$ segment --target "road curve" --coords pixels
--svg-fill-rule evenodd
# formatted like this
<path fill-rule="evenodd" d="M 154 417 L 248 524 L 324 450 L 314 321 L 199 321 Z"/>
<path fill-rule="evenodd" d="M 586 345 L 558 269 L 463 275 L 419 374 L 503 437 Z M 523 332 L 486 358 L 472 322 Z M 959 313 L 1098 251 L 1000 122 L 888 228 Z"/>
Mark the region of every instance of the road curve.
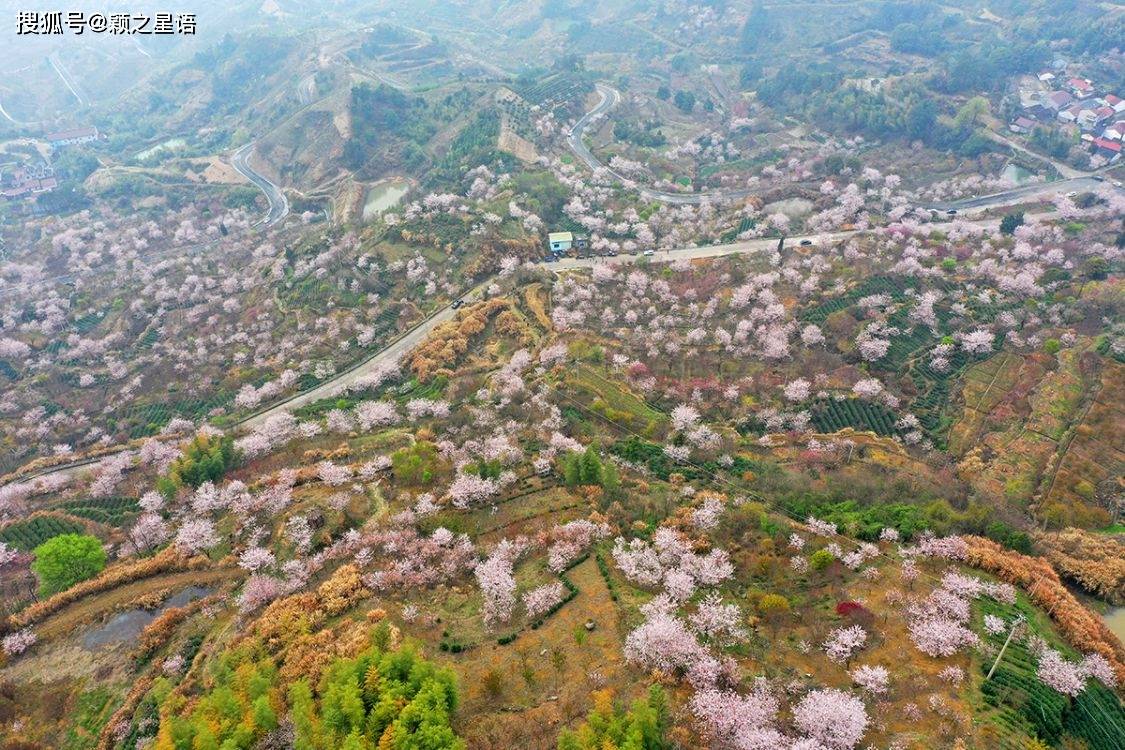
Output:
<path fill-rule="evenodd" d="M 984 209 L 1014 204 L 1023 200 L 1062 192 L 1095 190 L 1108 184 L 1091 177 L 1084 176 L 1048 182 L 1034 183 L 993 194 L 928 205 L 926 208 L 939 211 L 951 210 Z"/>
<path fill-rule="evenodd" d="M 424 340 L 438 325 L 453 318 L 456 312 L 451 304 L 438 310 L 381 350 L 334 376 L 320 385 L 276 403 L 237 422 L 236 426 L 251 429 L 258 427 L 271 417 L 282 412 L 288 412 L 319 400 L 337 395 L 349 386 L 384 365 L 398 361 Z"/>
<path fill-rule="evenodd" d="M 440 324 L 453 318 L 457 311 L 450 303 L 435 312 L 384 348 L 312 389 L 282 400 L 231 425 L 228 429 L 257 427 L 276 414 L 287 412 L 316 401 L 337 395 L 346 387 L 385 364 L 398 361 L 426 338 Z M 577 259 L 571 258 L 537 265 L 552 271 L 561 271 L 592 267 L 604 264 L 629 264 L 644 260 L 661 263 L 682 259 L 697 259 L 768 251 L 777 247 L 778 238 L 761 238 L 738 242 L 682 248 L 655 253 L 650 256 L 639 254 Z M 786 238 L 785 247 L 792 248 L 806 241 L 817 247 L 853 236 L 871 234 L 876 229 L 820 233 Z M 104 456 L 51 467 L 16 478 L 12 482 L 20 482 L 55 474 L 69 474 L 99 461 Z M 475 296 L 495 279 L 488 277 L 463 296 Z M 999 224 L 998 218 L 967 222 L 983 227 L 995 229 Z"/>
<path fill-rule="evenodd" d="M 1072 169 L 1063 172 L 1065 179 L 1049 182 L 1032 184 L 993 194 L 954 201 L 924 205 L 924 209 L 936 211 L 983 209 L 1012 204 L 1022 199 L 1070 191 L 1092 190 L 1104 184 L 1085 173 Z M 591 171 L 603 169 L 625 184 L 632 182 L 599 160 L 586 145 L 583 138 L 589 126 L 618 105 L 621 99 L 620 91 L 600 82 L 595 85 L 600 98 L 597 104 L 577 121 L 566 136 L 568 146 Z M 678 205 L 699 204 L 705 201 L 720 202 L 744 198 L 754 194 L 754 190 L 742 188 L 691 193 L 672 193 L 645 187 L 637 187 L 642 198 Z M 998 136 L 997 142 L 1015 147 L 1015 145 Z"/>
<path fill-rule="evenodd" d="M 253 152 L 256 142 L 252 141 L 235 151 L 231 157 L 231 165 L 263 192 L 267 199 L 269 207 L 265 216 L 254 225 L 272 226 L 282 220 L 290 212 L 289 203 L 281 188 L 253 169 L 249 163 L 249 157 Z"/>
<path fill-rule="evenodd" d="M 602 83 L 596 83 L 595 87 L 600 97 L 599 102 L 579 119 L 567 134 L 566 138 L 568 146 L 592 172 L 602 168 L 624 183 L 631 183 L 629 179 L 618 173 L 595 157 L 586 145 L 583 139 L 585 132 L 591 124 L 620 103 L 621 95 L 619 91 Z M 676 193 L 661 191 L 646 187 L 639 187 L 638 191 L 643 198 L 676 205 L 700 204 L 706 201 L 719 202 L 746 197 L 754 193 L 749 189 L 736 189 L 695 193 Z"/>

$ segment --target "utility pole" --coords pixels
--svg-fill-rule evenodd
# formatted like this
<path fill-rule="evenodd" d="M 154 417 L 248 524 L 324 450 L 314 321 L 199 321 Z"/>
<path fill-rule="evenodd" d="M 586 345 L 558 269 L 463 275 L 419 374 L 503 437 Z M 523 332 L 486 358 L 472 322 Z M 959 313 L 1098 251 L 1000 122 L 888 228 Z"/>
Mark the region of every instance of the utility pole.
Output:
<path fill-rule="evenodd" d="M 1008 636 L 998 654 L 992 666 L 985 679 L 987 680 L 991 679 L 1011 640 L 1018 628 L 1024 621 L 1024 616 L 1021 614 L 1014 620 Z"/>

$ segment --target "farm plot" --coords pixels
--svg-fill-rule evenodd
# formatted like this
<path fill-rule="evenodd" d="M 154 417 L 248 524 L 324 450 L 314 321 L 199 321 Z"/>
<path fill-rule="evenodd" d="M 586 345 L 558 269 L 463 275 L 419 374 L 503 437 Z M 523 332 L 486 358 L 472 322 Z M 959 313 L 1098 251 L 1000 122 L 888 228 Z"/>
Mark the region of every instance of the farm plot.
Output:
<path fill-rule="evenodd" d="M 604 684 L 618 688 L 622 695 L 632 697 L 633 685 L 622 680 L 626 674 L 615 605 L 592 556 L 566 574 L 578 590 L 577 596 L 537 628 L 524 630 L 516 639 L 502 646 L 494 640 L 467 653 L 443 657 L 458 672 L 459 682 L 464 688 L 464 715 L 475 716 L 472 725 L 459 728 L 472 746 L 486 746 L 489 738 L 503 738 L 509 747 L 554 747 L 553 739 L 559 725 L 571 723 L 587 711 L 589 691 Z M 595 629 L 587 631 L 586 621 L 592 621 Z"/>
<path fill-rule="evenodd" d="M 570 371 L 566 377 L 565 388 L 568 393 L 574 394 L 583 405 L 612 423 L 620 423 L 632 430 L 652 434 L 666 419 L 665 415 L 648 405 L 642 398 L 630 391 L 619 382 L 609 380 L 590 367 L 582 365 Z"/>
<path fill-rule="evenodd" d="M 74 533 L 78 534 L 85 533 L 86 527 L 77 520 L 54 514 L 36 514 L 27 519 L 14 522 L 0 530 L 0 541 L 18 550 L 28 552 L 55 536 Z"/>
<path fill-rule="evenodd" d="M 812 408 L 812 420 L 818 431 L 825 433 L 832 433 L 848 427 L 863 431 L 872 431 L 881 436 L 889 436 L 896 433 L 894 413 L 882 404 L 851 398 L 838 400 L 829 398 L 818 400 Z"/>
<path fill-rule="evenodd" d="M 120 527 L 124 525 L 140 512 L 137 498 L 131 497 L 116 496 L 103 498 L 83 498 L 65 501 L 52 506 L 52 510 L 57 510 L 76 517 L 82 518 L 112 527 Z"/>
<path fill-rule="evenodd" d="M 828 300 L 803 312 L 800 317 L 803 321 L 814 323 L 823 323 L 826 318 L 833 313 L 848 308 L 861 298 L 877 294 L 887 294 L 895 301 L 900 301 L 905 298 L 904 291 L 911 286 L 910 280 L 897 277 L 874 276 L 867 279 L 853 289 L 844 294 Z"/>
<path fill-rule="evenodd" d="M 1011 393 L 1018 383 L 1037 383 L 1044 369 L 1033 360 L 1028 360 L 1008 352 L 1001 352 L 966 369 L 962 378 L 960 397 L 963 402 L 962 414 L 950 430 L 949 449 L 955 455 L 961 455 L 975 444 L 990 417 L 1000 404 L 1009 401 Z"/>
<path fill-rule="evenodd" d="M 1046 502 L 1066 502 L 1078 499 L 1085 501 L 1093 499 L 1098 485 L 1107 479 L 1121 476 L 1125 471 L 1125 454 L 1114 437 L 1125 433 L 1125 413 L 1113 399 L 1125 386 L 1125 365 L 1106 359 L 1100 378 L 1100 389 L 1096 398 L 1075 427 L 1073 436 L 1065 445 L 1054 477 L 1045 498 Z"/>
<path fill-rule="evenodd" d="M 1113 692 L 1094 680 L 1088 680 L 1086 687 L 1076 698 L 1070 698 L 1048 687 L 1037 675 L 1037 659 L 1019 639 L 1014 639 L 1009 645 L 993 677 L 980 685 L 985 702 L 997 710 L 989 718 L 1006 732 L 1034 736 L 1054 746 L 1068 735 L 1085 741 L 1090 748 L 1104 748 L 1114 750 L 1125 748 L 1125 710 Z M 986 599 L 980 604 L 981 614 L 994 614 L 1011 623 L 1018 611 L 1035 616 L 1027 605 L 1007 605 Z M 994 647 L 999 648 L 1006 635 L 1002 634 L 986 636 Z M 984 675 L 991 666 L 991 659 L 981 659 L 980 671 Z"/>

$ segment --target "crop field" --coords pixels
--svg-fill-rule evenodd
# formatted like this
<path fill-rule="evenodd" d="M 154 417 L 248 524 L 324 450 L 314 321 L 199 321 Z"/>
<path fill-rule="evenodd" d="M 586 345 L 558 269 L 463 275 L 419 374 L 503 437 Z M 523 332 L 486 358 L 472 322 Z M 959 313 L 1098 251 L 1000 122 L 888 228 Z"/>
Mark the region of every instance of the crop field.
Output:
<path fill-rule="evenodd" d="M 479 715 L 464 731 L 469 742 L 502 737 L 519 747 L 541 747 L 555 733 L 553 727 L 572 721 L 587 711 L 589 691 L 608 684 L 617 687 L 627 699 L 640 692 L 638 684 L 624 680 L 626 668 L 621 653 L 623 637 L 618 628 L 617 608 L 592 556 L 566 573 L 578 593 L 537 628 L 523 630 L 515 639 L 501 646 L 495 640 L 458 655 L 440 656 L 454 666 L 465 689 L 465 712 Z M 498 693 L 489 692 L 492 673 L 504 675 Z M 593 630 L 586 630 L 586 622 L 593 622 Z"/>
<path fill-rule="evenodd" d="M 967 368 L 962 376 L 960 397 L 963 402 L 963 412 L 950 431 L 949 448 L 954 455 L 960 455 L 972 447 L 993 411 L 1002 403 L 1012 400 L 1010 394 L 1017 384 L 1037 382 L 1044 369 L 1032 358 L 1025 358 L 1010 353 L 1002 352 Z"/>
<path fill-rule="evenodd" d="M 1064 732 L 1086 740 L 1090 748 L 1121 750 L 1125 747 L 1125 719 L 1118 699 L 1113 692 L 1096 681 L 1090 681 L 1078 697 L 1070 698 L 1048 687 L 1036 676 L 1037 659 L 1017 637 L 1010 643 L 991 680 L 982 680 L 981 689 L 986 704 L 999 709 L 988 718 L 1007 732 L 1032 735 L 1050 744 L 1056 744 Z M 980 614 L 993 614 L 1011 622 L 1017 614 L 1035 619 L 1035 611 L 1025 604 L 1021 601 L 1013 606 L 986 600 L 980 607 Z M 1004 643 L 1007 633 L 987 636 L 990 644 L 997 648 Z M 992 665 L 992 659 L 984 658 L 980 660 L 980 672 L 985 676 Z"/>
<path fill-rule="evenodd" d="M 1125 454 L 1114 440 L 1115 432 L 1124 417 L 1120 403 L 1113 397 L 1125 387 L 1125 365 L 1109 360 L 1103 368 L 1096 397 L 1073 429 L 1073 434 L 1065 445 L 1047 495 L 1048 501 L 1065 501 L 1076 498 L 1087 501 L 1093 498 L 1098 484 L 1104 480 L 1120 477 L 1125 470 Z"/>
<path fill-rule="evenodd" d="M 84 533 L 86 529 L 79 521 L 52 514 L 39 514 L 23 520 L 14 522 L 0 529 L 0 541 L 22 551 L 31 551 L 44 542 L 58 535 Z"/>
<path fill-rule="evenodd" d="M 122 527 L 140 513 L 140 509 L 137 503 L 137 498 L 117 496 L 102 498 L 84 498 L 69 500 L 55 505 L 50 508 L 76 517 L 85 519 L 111 527 Z"/>
<path fill-rule="evenodd" d="M 881 436 L 888 436 L 896 433 L 894 413 L 880 404 L 853 398 L 844 399 L 827 399 L 816 402 L 812 408 L 813 422 L 819 432 L 830 433 L 849 427 L 862 431 L 870 430 Z"/>
<path fill-rule="evenodd" d="M 818 305 L 803 311 L 800 317 L 803 321 L 814 323 L 823 323 L 826 318 L 833 313 L 849 308 L 858 300 L 871 295 L 882 294 L 887 294 L 895 301 L 901 301 L 904 297 L 904 291 L 910 284 L 910 280 L 901 277 L 873 276 L 868 278 L 844 294 L 832 298 Z"/>
<path fill-rule="evenodd" d="M 618 381 L 607 379 L 591 366 L 582 365 L 570 371 L 566 376 L 566 386 L 586 408 L 605 418 L 606 422 L 623 424 L 628 429 L 650 435 L 666 420 L 666 416 L 649 405 L 639 396 L 626 388 Z"/>
<path fill-rule="evenodd" d="M 523 85 L 516 84 L 514 88 L 515 92 L 528 102 L 549 109 L 580 98 L 593 88 L 592 84 L 576 74 L 568 72 L 556 72 L 536 81 Z"/>

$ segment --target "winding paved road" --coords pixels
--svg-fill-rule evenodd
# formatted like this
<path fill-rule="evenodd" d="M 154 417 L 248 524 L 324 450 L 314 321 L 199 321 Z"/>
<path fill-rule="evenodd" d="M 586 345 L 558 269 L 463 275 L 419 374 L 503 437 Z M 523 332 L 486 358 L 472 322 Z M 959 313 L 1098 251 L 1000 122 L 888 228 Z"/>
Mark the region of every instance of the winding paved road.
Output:
<path fill-rule="evenodd" d="M 248 179 L 265 194 L 269 205 L 266 215 L 254 225 L 269 227 L 281 221 L 289 212 L 289 203 L 281 188 L 253 169 L 249 163 L 249 158 L 257 142 L 252 141 L 234 152 L 231 157 L 231 165 L 241 174 Z"/>
<path fill-rule="evenodd" d="M 1024 199 L 1072 191 L 1093 190 L 1106 183 L 1095 179 L 1090 175 L 1046 159 L 1058 169 L 1065 179 L 1022 186 L 1004 192 L 953 201 L 923 205 L 924 209 L 936 211 L 984 209 L 1017 203 Z M 604 83 L 595 83 L 600 98 L 598 103 L 577 121 L 567 135 L 567 145 L 592 172 L 603 168 L 624 184 L 636 184 L 595 157 L 582 139 L 589 128 L 622 101 L 620 92 Z M 705 201 L 720 202 L 744 198 L 754 194 L 755 190 L 738 188 L 691 193 L 674 193 L 638 186 L 638 191 L 643 198 L 677 205 L 698 204 Z M 1045 158 L 989 131 L 989 137 L 997 142 L 1041 159 Z"/>
<path fill-rule="evenodd" d="M 596 89 L 600 97 L 599 102 L 576 122 L 567 135 L 567 144 L 578 158 L 584 162 L 592 172 L 602 168 L 624 183 L 633 182 L 596 158 L 585 144 L 583 137 L 588 127 L 620 103 L 621 95 L 616 89 L 601 83 L 595 83 Z M 676 193 L 657 190 L 646 187 L 637 187 L 642 198 L 678 205 L 699 204 L 705 201 L 718 202 L 747 197 L 755 192 L 749 189 L 737 189 L 696 193 Z"/>
<path fill-rule="evenodd" d="M 424 320 L 379 351 L 314 388 L 282 400 L 235 423 L 230 427 L 252 429 L 262 425 L 271 417 L 284 411 L 290 411 L 313 402 L 338 395 L 349 385 L 386 364 L 397 361 L 419 344 L 440 324 L 453 318 L 457 312 L 451 303 L 437 310 Z M 644 260 L 661 263 L 682 259 L 694 259 L 767 252 L 777 247 L 778 238 L 762 238 L 731 243 L 691 247 L 659 252 L 652 255 L 636 254 L 579 259 L 570 258 L 550 263 L 539 263 L 541 267 L 554 271 L 564 271 L 606 264 L 630 264 Z M 868 233 L 874 230 L 851 230 L 790 237 L 786 239 L 786 247 L 791 248 L 806 240 L 817 247 L 853 236 Z M 54 474 L 65 475 L 75 473 L 99 461 L 102 456 L 47 468 L 23 476 L 13 481 L 23 481 Z M 477 296 L 493 279 L 488 277 L 461 298 Z M 995 230 L 999 223 L 998 218 L 968 222 Z"/>
<path fill-rule="evenodd" d="M 1014 204 L 1029 199 L 1065 192 L 1091 191 L 1105 186 L 1110 183 L 1085 176 L 1048 182 L 1030 184 L 997 193 L 942 203 L 932 204 L 926 207 L 936 211 L 976 209 L 985 209 Z"/>
<path fill-rule="evenodd" d="M 336 396 L 353 383 L 384 365 L 398 361 L 424 340 L 438 325 L 453 318 L 456 312 L 451 304 L 438 310 L 384 348 L 366 359 L 337 374 L 329 380 L 317 386 L 276 403 L 239 421 L 236 426 L 253 429 L 261 425 L 271 417 L 284 411 L 291 411 L 324 398 Z"/>

